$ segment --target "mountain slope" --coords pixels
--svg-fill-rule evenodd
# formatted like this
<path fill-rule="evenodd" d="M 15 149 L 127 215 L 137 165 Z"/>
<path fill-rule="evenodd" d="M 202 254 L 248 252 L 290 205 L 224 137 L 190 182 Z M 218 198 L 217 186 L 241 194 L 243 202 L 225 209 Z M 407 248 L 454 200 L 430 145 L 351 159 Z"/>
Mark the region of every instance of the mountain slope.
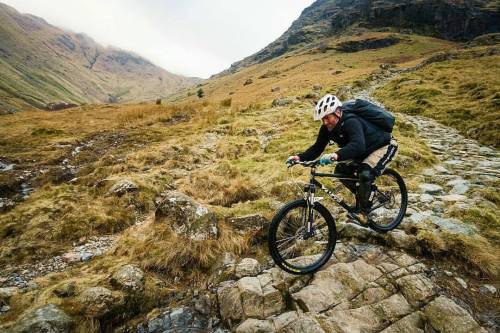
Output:
<path fill-rule="evenodd" d="M 463 1 L 459 0 L 410 0 L 406 1 L 396 0 L 357 0 L 318 0 L 304 10 L 300 16 L 283 35 L 260 51 L 242 60 L 231 65 L 229 69 L 219 74 L 223 75 L 234 72 L 242 68 L 269 60 L 312 43 L 319 43 L 323 37 L 331 37 L 339 33 L 345 34 L 347 28 L 355 28 L 356 32 L 368 28 L 394 27 L 399 31 L 412 32 L 455 41 L 468 40 L 482 34 L 500 31 L 500 2 L 496 0 L 492 1 L 484 0 Z"/>
<path fill-rule="evenodd" d="M 138 55 L 112 47 L 103 47 L 84 34 L 77 34 L 60 29 L 49 24 L 39 17 L 18 13 L 15 9 L 0 3 L 0 113 L 12 111 L 28 106 L 43 108 L 49 103 L 62 101 L 75 104 L 87 103 L 139 101 L 165 96 L 181 88 L 187 87 L 200 81 L 196 78 L 189 78 L 167 72 Z"/>

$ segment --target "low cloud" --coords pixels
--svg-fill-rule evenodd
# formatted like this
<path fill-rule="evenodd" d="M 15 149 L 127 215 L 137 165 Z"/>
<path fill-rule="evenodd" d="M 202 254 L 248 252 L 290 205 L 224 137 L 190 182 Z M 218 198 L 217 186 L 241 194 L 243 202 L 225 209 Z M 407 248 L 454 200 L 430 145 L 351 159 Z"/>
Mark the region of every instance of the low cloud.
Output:
<path fill-rule="evenodd" d="M 170 0 L 149 0 L 145 1 L 127 0 L 110 0 L 106 1 L 90 0 L 48 0 L 44 1 L 28 0 L 4 0 L 5 3 L 12 6 L 22 13 L 29 13 L 43 18 L 51 24 L 77 32 L 85 33 L 103 45 L 111 45 L 135 52 L 171 72 L 189 76 L 207 77 L 228 68 L 230 64 L 258 51 L 280 36 L 313 0 L 276 0 L 272 1 L 256 0 L 252 1 L 238 0 L 188 0 L 184 1 Z"/>

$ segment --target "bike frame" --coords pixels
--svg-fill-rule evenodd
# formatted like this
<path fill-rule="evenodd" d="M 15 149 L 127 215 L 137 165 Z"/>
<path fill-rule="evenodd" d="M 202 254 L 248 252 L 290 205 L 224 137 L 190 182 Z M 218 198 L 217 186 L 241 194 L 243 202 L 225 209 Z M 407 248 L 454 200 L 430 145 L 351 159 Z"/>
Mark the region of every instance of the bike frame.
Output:
<path fill-rule="evenodd" d="M 316 172 L 316 166 L 311 167 L 310 181 L 307 188 L 305 190 L 308 194 L 306 198 L 309 204 L 314 203 L 314 196 L 317 187 L 327 194 L 330 198 L 336 202 L 346 210 L 350 212 L 350 206 L 340 197 L 336 195 L 329 189 L 324 185 L 319 182 L 315 177 L 325 177 L 341 179 L 356 181 L 359 179 L 351 177 L 347 177 L 343 174 L 331 173 L 320 173 Z"/>
<path fill-rule="evenodd" d="M 316 172 L 316 163 L 314 162 L 310 165 L 304 164 L 311 167 L 310 179 L 309 183 L 304 190 L 306 194 L 304 199 L 306 200 L 307 208 L 307 214 L 304 214 L 303 219 L 304 219 L 303 224 L 306 230 L 304 237 L 306 239 L 313 235 L 313 228 L 312 228 L 314 221 L 313 207 L 316 199 L 315 198 L 316 188 L 320 189 L 327 194 L 330 198 L 336 202 L 347 211 L 351 212 L 350 206 L 340 197 L 336 195 L 325 186 L 318 181 L 315 177 L 328 177 L 333 178 L 350 180 L 357 181 L 357 178 L 350 177 L 346 177 L 346 175 L 333 173 L 320 173 Z M 305 220 L 307 216 L 307 221 Z"/>
<path fill-rule="evenodd" d="M 331 173 L 324 173 L 316 172 L 318 161 L 299 162 L 297 163 L 311 168 L 309 184 L 305 187 L 304 191 L 305 195 L 304 196 L 307 206 L 307 214 L 304 214 L 303 219 L 303 224 L 306 230 L 305 239 L 313 235 L 313 230 L 312 226 L 314 222 L 313 206 L 316 201 L 315 197 L 316 189 L 319 188 L 329 196 L 333 200 L 349 213 L 352 213 L 352 207 L 345 202 L 341 197 L 336 195 L 329 189 L 318 181 L 315 177 L 325 177 L 349 180 L 357 182 L 358 178 L 346 176 L 345 174 Z M 371 208 L 372 211 L 384 205 L 384 203 L 382 203 L 377 206 Z"/>

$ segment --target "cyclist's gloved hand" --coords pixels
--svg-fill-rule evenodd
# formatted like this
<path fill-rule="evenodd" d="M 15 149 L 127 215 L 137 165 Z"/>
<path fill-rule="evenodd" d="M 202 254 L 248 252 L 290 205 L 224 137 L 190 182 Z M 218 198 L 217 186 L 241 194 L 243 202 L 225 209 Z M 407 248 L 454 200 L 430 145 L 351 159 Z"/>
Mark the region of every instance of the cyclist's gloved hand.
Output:
<path fill-rule="evenodd" d="M 300 160 L 299 156 L 295 155 L 291 156 L 289 156 L 286 161 L 286 164 L 290 165 L 294 165 L 295 163 L 300 161 Z"/>
<path fill-rule="evenodd" d="M 319 164 L 322 166 L 328 165 L 332 163 L 332 162 L 337 160 L 337 154 L 333 153 L 331 154 L 325 154 L 320 157 Z"/>

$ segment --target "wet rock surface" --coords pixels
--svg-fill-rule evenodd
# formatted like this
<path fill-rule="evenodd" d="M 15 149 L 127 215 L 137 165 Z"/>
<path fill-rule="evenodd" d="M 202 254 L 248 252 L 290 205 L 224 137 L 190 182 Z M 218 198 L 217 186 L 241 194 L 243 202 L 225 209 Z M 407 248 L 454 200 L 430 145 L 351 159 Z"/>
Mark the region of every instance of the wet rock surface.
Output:
<path fill-rule="evenodd" d="M 218 327 L 219 321 L 204 314 L 191 307 L 184 306 L 177 308 L 163 310 L 160 315 L 154 317 L 145 322 L 138 325 L 135 330 L 138 333 L 152 333 L 177 332 L 196 333 L 207 332 L 224 333 L 229 332 L 228 330 Z"/>

